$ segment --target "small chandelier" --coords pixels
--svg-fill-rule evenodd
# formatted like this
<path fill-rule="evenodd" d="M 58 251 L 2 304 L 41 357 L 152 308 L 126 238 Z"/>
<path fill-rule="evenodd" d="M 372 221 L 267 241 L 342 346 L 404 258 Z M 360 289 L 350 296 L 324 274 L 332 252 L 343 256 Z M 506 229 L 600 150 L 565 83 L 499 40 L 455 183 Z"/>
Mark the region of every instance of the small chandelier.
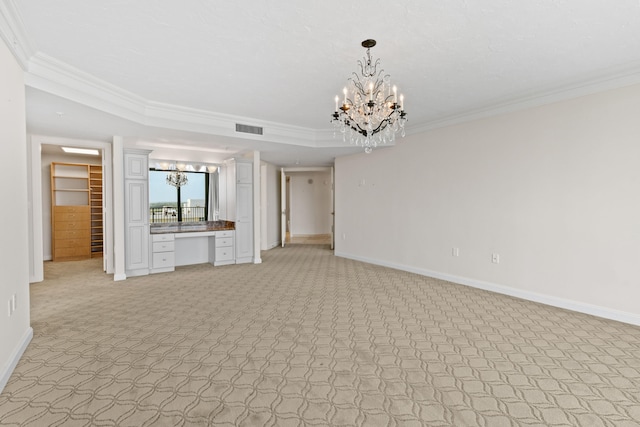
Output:
<path fill-rule="evenodd" d="M 374 148 L 381 144 L 394 142 L 396 133 L 400 131 L 403 138 L 405 134 L 406 114 L 404 110 L 404 98 L 402 94 L 398 99 L 396 86 L 390 86 L 390 75 L 384 73 L 383 69 L 377 70 L 381 59 L 371 60 L 370 49 L 376 45 L 376 40 L 369 39 L 362 42 L 362 46 L 366 49 L 366 58 L 358 62 L 360 69 L 360 74 L 353 72 L 353 77 L 349 78 L 348 88 L 343 88 L 343 102 L 339 105 L 340 98 L 335 96 L 335 111 L 332 116 L 335 131 L 340 131 L 343 135 L 344 142 L 348 138 L 350 143 L 363 146 L 366 153 L 371 153 Z"/>
<path fill-rule="evenodd" d="M 166 179 L 166 183 L 175 187 L 180 187 L 185 185 L 189 182 L 188 181 L 187 175 L 183 172 L 179 171 L 175 171 L 168 174 L 167 175 Z"/>

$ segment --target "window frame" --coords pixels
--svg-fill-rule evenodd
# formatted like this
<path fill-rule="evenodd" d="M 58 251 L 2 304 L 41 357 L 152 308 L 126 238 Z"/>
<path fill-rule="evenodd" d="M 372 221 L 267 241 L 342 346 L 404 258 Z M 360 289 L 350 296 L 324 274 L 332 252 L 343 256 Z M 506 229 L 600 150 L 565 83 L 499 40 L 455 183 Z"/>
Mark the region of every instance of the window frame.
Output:
<path fill-rule="evenodd" d="M 203 172 L 197 171 L 180 171 L 188 175 L 193 174 L 204 175 L 204 215 L 202 216 L 202 220 L 195 221 L 191 218 L 184 221 L 182 202 L 181 198 L 182 194 L 181 187 L 174 187 L 176 191 L 176 196 L 175 200 L 176 204 L 176 220 L 164 220 L 156 221 L 155 218 L 156 215 L 154 211 L 156 208 L 149 206 L 149 220 L 150 224 L 167 223 L 199 223 L 208 221 L 209 209 L 209 191 L 210 173 L 207 171 Z M 149 168 L 149 175 L 153 172 L 164 173 L 166 175 L 176 171 L 156 168 Z M 149 203 L 151 206 L 151 191 L 149 188 Z M 162 215 L 166 217 L 166 214 L 163 210 Z M 165 209 L 164 205 L 161 209 Z"/>

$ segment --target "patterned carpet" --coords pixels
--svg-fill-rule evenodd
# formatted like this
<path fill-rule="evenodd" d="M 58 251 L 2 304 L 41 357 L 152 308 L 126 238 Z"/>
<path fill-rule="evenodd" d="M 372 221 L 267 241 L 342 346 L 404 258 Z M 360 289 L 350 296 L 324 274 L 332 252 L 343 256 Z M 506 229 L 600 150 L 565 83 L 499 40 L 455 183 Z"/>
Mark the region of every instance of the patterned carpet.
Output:
<path fill-rule="evenodd" d="M 587 316 L 399 271 L 335 257 L 326 245 L 302 245 L 263 252 L 263 264 L 212 267 L 208 264 L 180 267 L 174 272 L 114 282 L 100 271 L 100 259 L 67 263 L 47 263 L 44 282 L 31 285 L 33 339 L 0 397 L 0 425 L 5 426 L 560 426 L 640 426 L 640 328 Z"/>

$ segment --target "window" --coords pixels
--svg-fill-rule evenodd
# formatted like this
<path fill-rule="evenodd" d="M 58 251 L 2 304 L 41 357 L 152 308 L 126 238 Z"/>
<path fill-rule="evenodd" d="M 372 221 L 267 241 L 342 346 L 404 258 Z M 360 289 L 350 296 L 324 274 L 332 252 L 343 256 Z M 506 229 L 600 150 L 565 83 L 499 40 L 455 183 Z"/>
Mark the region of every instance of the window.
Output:
<path fill-rule="evenodd" d="M 150 223 L 180 222 L 193 222 L 206 221 L 208 216 L 208 182 L 209 174 L 205 172 L 182 172 L 187 175 L 188 183 L 178 188 L 166 183 L 166 177 L 171 172 L 151 169 L 149 173 L 149 191 Z"/>

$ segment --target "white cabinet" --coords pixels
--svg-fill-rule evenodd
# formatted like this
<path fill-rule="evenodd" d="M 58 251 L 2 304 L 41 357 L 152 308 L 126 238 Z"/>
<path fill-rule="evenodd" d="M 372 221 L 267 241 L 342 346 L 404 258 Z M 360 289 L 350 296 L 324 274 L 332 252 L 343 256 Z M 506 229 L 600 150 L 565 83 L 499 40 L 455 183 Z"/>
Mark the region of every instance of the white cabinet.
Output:
<path fill-rule="evenodd" d="M 236 184 L 252 184 L 253 181 L 252 176 L 252 172 L 253 164 L 248 162 L 236 162 Z"/>
<path fill-rule="evenodd" d="M 230 230 L 223 231 L 217 231 L 215 237 L 209 241 L 213 243 L 210 247 L 210 258 L 212 254 L 213 256 L 212 262 L 214 266 L 225 265 L 236 263 L 235 262 L 234 240 L 235 241 L 234 231 Z"/>
<path fill-rule="evenodd" d="M 148 150 L 127 150 L 124 153 L 125 178 L 124 182 L 125 204 L 125 272 L 127 276 L 134 276 L 145 275 L 149 273 L 149 241 L 148 200 Z"/>
<path fill-rule="evenodd" d="M 169 272 L 175 270 L 175 241 L 174 234 L 159 234 L 151 236 L 151 273 Z"/>
<path fill-rule="evenodd" d="M 125 180 L 133 179 L 140 180 L 148 180 L 148 156 L 149 152 L 145 150 L 137 150 L 125 149 L 124 154 Z"/>
<path fill-rule="evenodd" d="M 236 201 L 235 234 L 235 255 L 236 263 L 249 263 L 253 261 L 253 251 L 254 247 L 253 242 L 253 185 L 252 172 L 253 164 L 249 162 L 242 162 L 238 161 L 236 164 Z"/>

